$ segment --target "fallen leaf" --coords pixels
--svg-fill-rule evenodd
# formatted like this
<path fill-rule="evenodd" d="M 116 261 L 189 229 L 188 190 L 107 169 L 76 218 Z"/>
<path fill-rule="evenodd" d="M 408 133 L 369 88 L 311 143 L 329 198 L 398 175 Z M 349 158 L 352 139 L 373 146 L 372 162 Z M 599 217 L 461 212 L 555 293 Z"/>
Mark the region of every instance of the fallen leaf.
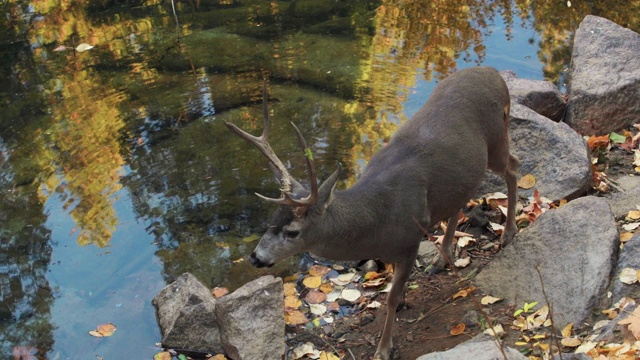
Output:
<path fill-rule="evenodd" d="M 377 272 L 373 271 L 369 271 L 371 272 L 367 272 L 364 276 L 364 280 L 373 280 L 382 277 L 383 274 L 381 274 Z"/>
<path fill-rule="evenodd" d="M 285 322 L 290 325 L 298 325 L 306 323 L 309 321 L 305 315 L 301 311 L 297 310 L 294 310 L 290 312 L 285 312 Z"/>
<path fill-rule="evenodd" d="M 81 43 L 76 47 L 76 51 L 79 52 L 83 52 L 91 49 L 95 47 L 93 46 L 85 43 Z"/>
<path fill-rule="evenodd" d="M 327 299 L 327 294 L 323 292 L 316 290 L 310 290 L 304 298 L 305 301 L 310 304 L 319 304 L 323 302 Z"/>
<path fill-rule="evenodd" d="M 155 360 L 171 360 L 172 358 L 172 356 L 170 352 L 168 351 L 162 351 L 164 352 L 156 353 L 153 358 Z"/>
<path fill-rule="evenodd" d="M 632 220 L 639 220 L 640 218 L 640 210 L 632 210 L 628 213 L 627 217 Z"/>
<path fill-rule="evenodd" d="M 505 227 L 501 225 L 496 223 L 490 222 L 490 227 L 496 234 L 500 234 L 503 232 L 504 228 Z"/>
<path fill-rule="evenodd" d="M 628 317 L 618 322 L 618 324 L 623 325 L 628 325 L 628 328 L 632 333 L 637 340 L 640 339 L 640 306 L 638 306 Z"/>
<path fill-rule="evenodd" d="M 228 360 L 228 358 L 223 354 L 218 354 L 212 357 L 208 358 L 208 360 Z"/>
<path fill-rule="evenodd" d="M 334 289 L 334 285 L 331 283 L 323 283 L 318 289 L 324 293 L 329 294 L 327 293 L 331 293 Z"/>
<path fill-rule="evenodd" d="M 561 344 L 566 347 L 577 347 L 582 344 L 582 341 L 577 337 L 565 337 L 561 339 Z"/>
<path fill-rule="evenodd" d="M 315 289 L 319 287 L 322 283 L 322 277 L 320 276 L 311 276 L 311 275 L 305 277 L 302 282 L 304 286 L 310 289 Z"/>
<path fill-rule="evenodd" d="M 215 287 L 212 291 L 213 295 L 217 298 L 221 297 L 225 295 L 229 292 L 227 288 L 223 287 Z"/>
<path fill-rule="evenodd" d="M 297 309 L 302 305 L 302 301 L 295 295 L 288 295 L 290 296 L 285 296 L 284 301 L 285 306 L 286 308 Z"/>
<path fill-rule="evenodd" d="M 320 353 L 319 360 L 340 360 L 340 358 L 333 353 L 323 351 Z"/>
<path fill-rule="evenodd" d="M 382 304 L 380 302 L 373 300 L 375 301 L 373 301 L 366 306 L 368 308 L 379 308 Z"/>
<path fill-rule="evenodd" d="M 54 49 L 53 50 L 54 52 L 58 52 L 67 50 L 66 46 L 62 45 L 60 45 Z"/>
<path fill-rule="evenodd" d="M 347 274 L 342 274 L 335 278 L 330 279 L 330 281 L 337 285 L 339 285 L 343 286 L 349 284 L 353 279 L 355 275 L 354 273 L 345 273 Z"/>
<path fill-rule="evenodd" d="M 473 242 L 476 242 L 476 239 L 472 238 L 474 237 L 466 236 L 462 236 L 464 237 L 460 237 L 457 241 L 457 245 L 460 247 L 466 247 L 469 243 Z"/>
<path fill-rule="evenodd" d="M 488 335 L 496 337 L 500 337 L 504 335 L 505 333 L 503 328 L 501 324 L 497 324 L 485 330 L 483 333 Z"/>
<path fill-rule="evenodd" d="M 110 323 L 106 323 L 98 326 L 96 330 L 89 331 L 89 334 L 96 337 L 108 337 L 113 335 L 113 334 L 116 330 L 116 326 Z"/>
<path fill-rule="evenodd" d="M 561 335 L 565 338 L 567 338 L 571 336 L 572 331 L 573 327 L 573 323 L 570 323 L 564 327 L 561 331 Z"/>
<path fill-rule="evenodd" d="M 459 297 L 466 297 L 472 292 L 476 289 L 475 288 L 474 286 L 470 286 L 469 288 L 459 290 L 459 291 L 452 296 L 453 299 L 455 299 Z"/>
<path fill-rule="evenodd" d="M 455 266 L 458 268 L 463 268 L 469 265 L 471 260 L 469 256 L 465 258 L 458 259 L 454 262 L 454 266 Z"/>
<path fill-rule="evenodd" d="M 454 336 L 460 335 L 460 334 L 464 333 L 465 328 L 465 324 L 464 323 L 460 323 L 456 325 L 450 330 L 450 334 Z"/>
<path fill-rule="evenodd" d="M 255 241 L 261 238 L 260 237 L 260 236 L 256 234 L 252 234 L 242 239 L 244 243 L 250 243 Z"/>
<path fill-rule="evenodd" d="M 524 189 L 530 189 L 534 187 L 536 183 L 536 179 L 531 173 L 524 175 L 517 183 L 517 187 Z"/>
<path fill-rule="evenodd" d="M 285 283 L 284 286 L 284 295 L 287 296 L 297 295 L 297 292 L 296 287 L 294 283 Z"/>
<path fill-rule="evenodd" d="M 341 291 L 339 290 L 335 290 L 330 293 L 327 294 L 327 301 L 330 302 L 336 301 L 339 297 L 340 299 Z"/>
<path fill-rule="evenodd" d="M 615 143 L 621 144 L 626 142 L 626 136 L 618 134 L 614 132 L 611 132 L 609 135 L 610 140 Z"/>
<path fill-rule="evenodd" d="M 635 269 L 627 267 L 622 270 L 619 276 L 620 281 L 626 284 L 633 284 L 637 282 L 638 282 L 637 271 Z"/>
<path fill-rule="evenodd" d="M 362 286 L 366 288 L 373 287 L 378 287 L 386 283 L 384 278 L 375 278 L 377 279 L 370 280 L 363 283 L 362 282 Z"/>
<path fill-rule="evenodd" d="M 597 342 L 589 341 L 584 341 L 575 351 L 575 353 L 585 353 L 592 349 L 593 349 L 597 346 Z"/>
<path fill-rule="evenodd" d="M 625 230 L 630 232 L 635 230 L 640 226 L 640 222 L 634 222 L 636 223 L 623 224 L 622 227 Z"/>
<path fill-rule="evenodd" d="M 350 302 L 354 302 L 360 298 L 361 294 L 360 290 L 354 289 L 344 289 L 341 293 L 340 297 Z"/>
<path fill-rule="evenodd" d="M 609 145 L 609 135 L 607 134 L 608 135 L 596 136 L 592 136 L 587 139 L 587 144 L 589 148 L 593 150 L 594 149 L 606 147 Z"/>
<path fill-rule="evenodd" d="M 332 270 L 328 267 L 319 265 L 314 265 L 308 270 L 309 275 L 316 276 L 322 276 L 326 274 Z"/>
<path fill-rule="evenodd" d="M 487 295 L 488 296 L 484 296 L 481 300 L 481 304 L 484 305 L 494 304 L 495 303 L 502 300 L 503 299 L 499 298 Z"/>
<path fill-rule="evenodd" d="M 325 314 L 327 310 L 327 308 L 325 305 L 319 304 L 310 304 L 309 307 L 311 313 L 317 316 L 319 316 Z"/>
<path fill-rule="evenodd" d="M 308 342 L 301 344 L 293 349 L 293 359 L 300 359 L 306 356 L 317 359 L 320 355 L 320 353 L 316 348 L 315 350 L 314 344 L 310 342 Z"/>
<path fill-rule="evenodd" d="M 634 235 L 634 233 L 630 232 L 625 232 L 621 234 L 620 235 L 620 241 L 623 243 L 629 241 Z"/>

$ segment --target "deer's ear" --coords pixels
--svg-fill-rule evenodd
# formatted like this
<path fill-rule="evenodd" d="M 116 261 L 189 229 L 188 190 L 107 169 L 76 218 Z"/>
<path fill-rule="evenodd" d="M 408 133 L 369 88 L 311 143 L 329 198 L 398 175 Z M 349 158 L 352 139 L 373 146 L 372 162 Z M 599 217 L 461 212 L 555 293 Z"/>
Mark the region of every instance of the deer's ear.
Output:
<path fill-rule="evenodd" d="M 319 188 L 319 193 L 318 206 L 324 210 L 331 202 L 331 198 L 339 177 L 341 169 L 341 167 L 338 163 L 338 167 L 334 173 L 328 178 L 323 182 Z"/>

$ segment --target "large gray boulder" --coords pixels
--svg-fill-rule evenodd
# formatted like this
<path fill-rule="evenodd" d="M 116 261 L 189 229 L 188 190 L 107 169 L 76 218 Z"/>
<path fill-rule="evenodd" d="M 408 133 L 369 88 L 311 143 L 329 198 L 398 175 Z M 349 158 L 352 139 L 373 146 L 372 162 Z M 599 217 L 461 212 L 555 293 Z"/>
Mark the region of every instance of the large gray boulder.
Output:
<path fill-rule="evenodd" d="M 615 263 L 619 239 L 615 220 L 606 199 L 590 196 L 574 200 L 559 208 L 545 212 L 530 226 L 516 236 L 513 242 L 502 251 L 476 278 L 476 284 L 484 292 L 518 304 L 535 301 L 544 304 L 549 301 L 553 309 L 554 327 L 561 328 L 570 323 L 581 324 L 590 317 L 592 308 L 606 289 L 609 282 L 609 276 Z M 547 299 L 543 295 L 541 282 L 543 281 Z M 542 279 L 539 278 L 537 271 L 541 274 Z"/>
<path fill-rule="evenodd" d="M 565 121 L 578 132 L 584 135 L 602 135 L 622 128 L 637 121 L 640 116 L 640 41 L 640 35 L 633 31 L 622 27 L 604 18 L 588 15 L 584 19 L 576 31 L 573 47 L 570 74 L 570 88 Z"/>
<path fill-rule="evenodd" d="M 185 273 L 174 282 L 163 289 L 152 301 L 156 309 L 156 316 L 161 329 L 162 337 L 161 343 L 163 347 L 175 349 L 186 349 L 214 353 L 221 353 L 223 349 L 215 313 L 216 301 L 210 290 L 189 273 Z"/>
<path fill-rule="evenodd" d="M 556 85 L 549 81 L 518 78 L 515 72 L 507 70 L 500 73 L 504 79 L 508 87 L 512 104 L 518 104 L 523 105 L 552 120 L 558 122 L 562 120 L 565 113 L 566 103 L 562 95 Z"/>
<path fill-rule="evenodd" d="M 535 187 L 529 190 L 519 189 L 517 193 L 521 196 L 531 196 L 534 189 L 538 189 L 541 195 L 552 200 L 557 200 L 579 196 L 587 191 L 592 179 L 590 158 L 585 140 L 573 130 L 563 123 L 557 123 L 546 118 L 525 106 L 517 104 L 511 104 L 510 142 L 511 152 L 520 158 L 518 177 L 531 173 L 536 179 Z M 477 195 L 495 191 L 506 191 L 506 186 L 502 178 L 488 172 L 484 182 Z"/>
<path fill-rule="evenodd" d="M 216 305 L 215 311 L 221 331 L 221 337 L 225 352 L 232 360 L 265 360 L 280 359 L 285 353 L 284 293 L 282 279 L 268 275 L 249 282 L 234 292 L 219 299 Z"/>
<path fill-rule="evenodd" d="M 504 358 L 495 340 L 472 341 L 472 340 L 458 345 L 455 347 L 446 351 L 440 352 L 435 352 L 420 356 L 416 360 L 458 360 L 462 359 L 487 360 L 504 359 Z M 515 349 L 505 346 L 504 351 L 507 356 L 508 360 L 526 360 L 527 358 Z"/>

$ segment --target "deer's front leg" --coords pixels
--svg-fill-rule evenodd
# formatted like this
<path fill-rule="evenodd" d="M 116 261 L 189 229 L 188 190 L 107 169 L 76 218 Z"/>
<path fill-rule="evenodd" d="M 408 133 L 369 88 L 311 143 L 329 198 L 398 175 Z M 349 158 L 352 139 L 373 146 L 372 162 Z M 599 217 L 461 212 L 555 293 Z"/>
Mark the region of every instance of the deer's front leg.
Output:
<path fill-rule="evenodd" d="M 458 221 L 458 213 L 448 219 L 447 228 L 443 238 L 443 240 L 438 252 L 432 262 L 434 266 L 432 273 L 436 273 L 441 271 L 445 268 L 447 264 L 453 261 L 453 238 L 455 234 L 456 228 Z M 447 258 L 443 257 L 443 253 Z"/>
<path fill-rule="evenodd" d="M 389 360 L 393 345 L 392 340 L 393 327 L 395 320 L 396 311 L 399 304 L 403 301 L 405 286 L 404 286 L 412 270 L 417 253 L 417 248 L 411 255 L 401 262 L 394 264 L 395 270 L 391 289 L 387 297 L 387 311 L 384 329 L 377 349 L 373 359 L 378 360 Z"/>
<path fill-rule="evenodd" d="M 507 211 L 507 218 L 505 228 L 501 237 L 501 245 L 505 246 L 510 243 L 518 231 L 517 225 L 515 219 L 517 199 L 517 182 L 516 173 L 519 163 L 519 161 L 517 157 L 513 155 L 509 155 L 509 163 L 504 175 L 504 178 L 507 185 L 507 194 L 508 198 Z"/>

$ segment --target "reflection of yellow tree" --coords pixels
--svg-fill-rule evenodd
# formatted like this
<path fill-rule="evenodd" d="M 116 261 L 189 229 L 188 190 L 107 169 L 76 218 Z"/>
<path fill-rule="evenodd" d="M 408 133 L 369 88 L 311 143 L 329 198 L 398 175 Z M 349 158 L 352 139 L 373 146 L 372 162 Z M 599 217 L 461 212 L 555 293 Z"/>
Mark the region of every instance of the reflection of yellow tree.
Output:
<path fill-rule="evenodd" d="M 81 245 L 92 243 L 102 246 L 107 244 L 117 223 L 117 219 L 113 205 L 113 195 L 120 189 L 119 172 L 124 162 L 118 138 L 124 125 L 117 107 L 120 101 L 116 93 L 108 88 L 102 87 L 88 71 L 78 71 L 60 80 L 62 85 L 60 94 L 64 99 L 52 107 L 53 119 L 50 131 L 50 140 L 55 146 L 57 152 L 56 159 L 58 170 L 43 182 L 43 187 L 50 193 L 62 184 L 70 197 L 65 206 L 74 208 L 69 212 L 80 229 L 78 241 Z"/>
<path fill-rule="evenodd" d="M 516 5 L 522 18 L 529 18 L 540 37 L 540 47 L 538 55 L 544 66 L 545 77 L 551 81 L 558 82 L 564 71 L 569 65 L 573 34 L 585 16 L 591 14 L 606 18 L 622 26 L 640 32 L 640 1 L 618 1 L 596 0 L 587 2 L 581 1 L 571 1 L 571 7 L 567 6 L 566 2 L 535 2 L 535 6 L 530 0 L 516 0 Z"/>

